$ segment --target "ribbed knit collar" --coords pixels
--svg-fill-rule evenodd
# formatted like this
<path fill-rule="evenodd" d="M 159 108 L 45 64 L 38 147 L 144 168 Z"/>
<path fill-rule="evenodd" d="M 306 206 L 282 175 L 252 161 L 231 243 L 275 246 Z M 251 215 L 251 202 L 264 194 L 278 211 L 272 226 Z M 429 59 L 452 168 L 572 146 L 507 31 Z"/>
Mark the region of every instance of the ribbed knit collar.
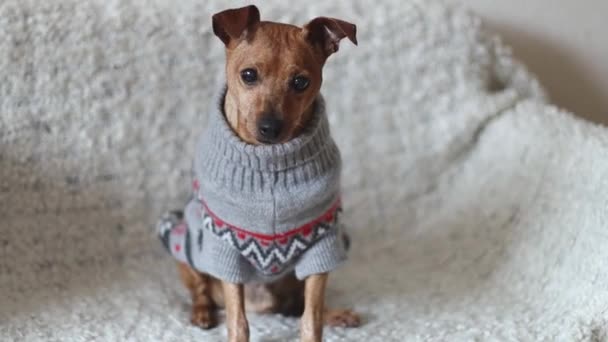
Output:
<path fill-rule="evenodd" d="M 223 111 L 224 100 L 226 93 L 225 88 L 220 94 L 215 106 L 211 111 L 207 133 L 207 153 L 214 154 L 216 158 L 220 158 L 232 164 L 237 164 L 249 169 L 272 172 L 286 170 L 303 164 L 313 159 L 334 158 L 327 155 L 326 148 L 334 146 L 330 136 L 329 126 L 325 110 L 325 103 L 323 97 L 319 95 L 314 104 L 314 111 L 312 120 L 308 127 L 297 137 L 285 143 L 268 145 L 256 145 L 248 144 L 238 137 L 229 125 Z"/>

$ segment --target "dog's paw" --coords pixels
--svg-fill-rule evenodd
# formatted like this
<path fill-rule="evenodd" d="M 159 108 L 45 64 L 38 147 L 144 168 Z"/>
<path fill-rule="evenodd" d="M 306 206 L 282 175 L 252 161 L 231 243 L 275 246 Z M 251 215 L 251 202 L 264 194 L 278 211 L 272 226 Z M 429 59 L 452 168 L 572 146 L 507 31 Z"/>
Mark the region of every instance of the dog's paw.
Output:
<path fill-rule="evenodd" d="M 351 310 L 342 310 L 330 309 L 325 312 L 324 320 L 326 325 L 334 327 L 357 327 L 361 325 L 361 319 L 360 315 L 356 313 Z"/>
<path fill-rule="evenodd" d="M 192 311 L 191 319 L 191 323 L 196 326 L 206 330 L 213 328 L 217 325 L 217 320 L 214 312 L 215 311 L 208 307 L 195 307 Z"/>

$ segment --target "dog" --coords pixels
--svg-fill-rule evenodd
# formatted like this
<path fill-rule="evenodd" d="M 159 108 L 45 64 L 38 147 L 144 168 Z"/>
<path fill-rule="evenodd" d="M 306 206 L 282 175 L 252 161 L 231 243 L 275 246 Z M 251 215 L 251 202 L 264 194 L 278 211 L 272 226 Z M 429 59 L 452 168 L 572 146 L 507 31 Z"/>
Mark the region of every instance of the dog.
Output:
<path fill-rule="evenodd" d="M 245 222 L 266 202 L 251 197 L 225 210 L 224 214 L 214 213 L 207 196 L 212 191 L 200 184 L 194 184 L 196 194 L 203 193 L 203 198 L 193 200 L 192 217 L 203 218 L 196 225 L 206 228 L 196 232 L 184 228 L 184 218 L 190 212 L 174 212 L 163 220 L 159 233 L 167 248 L 178 257 L 178 267 L 181 280 L 191 294 L 192 302 L 191 324 L 206 329 L 217 326 L 216 308 L 225 308 L 229 342 L 249 341 L 249 332 L 246 310 L 295 316 L 301 315 L 301 341 L 321 341 L 324 323 L 331 326 L 358 327 L 361 322 L 360 315 L 350 310 L 332 310 L 325 307 L 324 300 L 328 274 L 342 257 L 335 249 L 349 248 L 347 236 L 335 232 L 339 205 L 334 191 L 312 209 L 324 208 L 323 214 L 299 228 L 271 236 L 251 233 L 223 220 L 224 216 L 247 207 L 241 216 L 235 214 L 233 221 Z M 323 67 L 329 56 L 338 51 L 340 41 L 345 37 L 357 45 L 356 25 L 337 19 L 319 16 L 302 27 L 260 20 L 259 11 L 254 5 L 220 12 L 212 16 L 213 32 L 226 46 L 226 87 L 219 98 L 218 130 L 226 137 L 208 137 L 202 151 L 214 150 L 207 145 L 234 144 L 234 149 L 219 148 L 221 156 L 205 156 L 202 165 L 235 163 L 234 170 L 218 169 L 219 183 L 230 177 L 242 188 L 249 186 L 269 187 L 268 182 L 281 182 L 277 171 L 264 169 L 264 175 L 273 175 L 270 181 L 253 177 L 250 185 L 242 183 L 244 176 L 230 176 L 241 169 L 242 158 L 257 165 L 265 162 L 276 168 L 290 160 L 281 160 L 275 166 L 272 146 L 280 146 L 281 151 L 307 146 L 303 151 L 302 164 L 319 154 L 326 156 L 321 165 L 335 165 L 323 173 L 314 168 L 306 172 L 318 173 L 330 180 L 309 197 L 316 201 L 327 193 L 324 187 L 334 189 L 340 163 L 337 148 L 329 137 L 319 140 L 318 134 L 328 134 L 326 118 L 320 114 L 324 108 L 320 94 Z M 253 239 L 257 248 L 282 243 L 288 244 L 295 252 L 284 265 L 277 261 L 293 251 L 271 261 L 285 268 L 284 273 L 276 264 L 272 267 L 261 265 L 259 251 L 252 252 Z M 202 259 L 219 258 L 199 268 L 192 255 L 196 240 L 203 255 Z M 322 247 L 300 247 L 308 243 L 312 246 L 324 245 L 331 262 L 320 263 L 312 253 Z M 240 254 L 220 251 L 227 240 L 238 248 L 244 240 Z M 250 281 L 250 273 L 259 271 L 271 281 Z M 257 269 L 241 261 L 225 261 L 250 257 L 257 260 Z M 327 141 L 321 144 L 322 154 L 310 147 L 310 140 Z M 289 202 L 295 191 L 273 204 L 273 211 L 284 202 Z M 233 157 L 237 150 L 259 154 L 252 160 L 246 155 Z M 244 268 L 240 274 L 234 276 L 231 268 Z M 237 196 L 227 202 L 239 201 L 237 193 L 225 196 Z M 296 203 L 289 210 L 298 210 L 300 204 Z M 288 267 L 292 263 L 298 264 L 294 270 Z M 221 129 L 225 123 L 230 129 Z"/>

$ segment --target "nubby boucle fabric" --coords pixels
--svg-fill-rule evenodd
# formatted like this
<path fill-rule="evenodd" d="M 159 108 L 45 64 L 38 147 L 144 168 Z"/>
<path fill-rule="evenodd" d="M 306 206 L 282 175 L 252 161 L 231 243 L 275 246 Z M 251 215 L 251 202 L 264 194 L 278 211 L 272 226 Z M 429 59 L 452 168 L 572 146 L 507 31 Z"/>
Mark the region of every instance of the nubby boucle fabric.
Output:
<path fill-rule="evenodd" d="M 535 341 L 594 342 L 608 339 L 608 236 L 605 231 L 608 220 L 608 129 L 582 121 L 548 104 L 540 86 L 499 39 L 482 28 L 478 19 L 462 10 L 431 0 L 389 0 L 285 1 L 271 0 L 258 3 L 262 19 L 302 25 L 316 16 L 331 16 L 357 23 L 359 45 L 343 44 L 325 65 L 323 90 L 329 125 L 342 156 L 341 196 L 344 210 L 340 217 L 352 240 L 347 262 L 330 275 L 327 302 L 334 307 L 350 307 L 361 313 L 365 324 L 358 329 L 326 328 L 326 341 Z M 224 71 L 224 46 L 211 31 L 210 15 L 226 8 L 246 5 L 247 1 L 191 0 L 5 0 L 0 2 L 0 295 L 0 341 L 16 341 L 225 341 L 225 328 L 203 331 L 189 324 L 190 296 L 179 280 L 175 264 L 158 241 L 154 226 L 159 216 L 169 208 L 181 208 L 191 195 L 191 161 L 198 137 L 209 123 L 208 110 Z M 299 341 L 299 320 L 275 315 L 249 315 L 252 341 Z"/>

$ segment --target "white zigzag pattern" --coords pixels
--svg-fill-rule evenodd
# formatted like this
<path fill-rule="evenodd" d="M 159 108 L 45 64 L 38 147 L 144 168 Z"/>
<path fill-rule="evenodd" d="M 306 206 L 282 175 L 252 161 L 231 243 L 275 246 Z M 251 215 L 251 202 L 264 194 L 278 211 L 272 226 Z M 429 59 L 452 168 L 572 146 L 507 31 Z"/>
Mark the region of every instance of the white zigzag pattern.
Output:
<path fill-rule="evenodd" d="M 207 215 L 203 215 L 203 226 L 204 228 L 210 230 L 208 231 L 213 231 L 215 225 L 211 216 Z"/>
<path fill-rule="evenodd" d="M 265 258 L 263 253 L 261 252 L 258 246 L 255 242 L 250 243 L 242 252 L 245 257 L 250 257 L 248 256 L 254 255 L 257 261 L 260 265 L 264 269 L 268 268 L 271 264 L 273 260 L 273 256 L 277 258 L 281 264 L 285 264 L 287 262 L 296 255 L 299 250 L 305 250 L 309 245 L 302 243 L 299 239 L 294 239 L 286 253 L 282 253 L 279 247 L 272 248 L 269 254 Z"/>
<path fill-rule="evenodd" d="M 255 238 L 248 238 L 244 240 L 239 239 L 234 231 L 227 227 L 219 228 L 216 226 L 212 216 L 203 213 L 203 219 L 202 226 L 209 231 L 220 237 L 221 240 L 225 241 L 241 252 L 241 254 L 251 262 L 255 263 L 258 269 L 263 271 L 268 269 L 272 265 L 274 261 L 279 261 L 277 266 L 286 264 L 292 259 L 308 248 L 312 242 L 314 236 L 317 239 L 326 233 L 332 226 L 336 224 L 339 210 L 335 213 L 334 221 L 330 223 L 318 223 L 308 237 L 304 237 L 298 235 L 290 238 L 288 250 L 284 252 L 280 247 L 273 242 L 265 249 Z"/>

